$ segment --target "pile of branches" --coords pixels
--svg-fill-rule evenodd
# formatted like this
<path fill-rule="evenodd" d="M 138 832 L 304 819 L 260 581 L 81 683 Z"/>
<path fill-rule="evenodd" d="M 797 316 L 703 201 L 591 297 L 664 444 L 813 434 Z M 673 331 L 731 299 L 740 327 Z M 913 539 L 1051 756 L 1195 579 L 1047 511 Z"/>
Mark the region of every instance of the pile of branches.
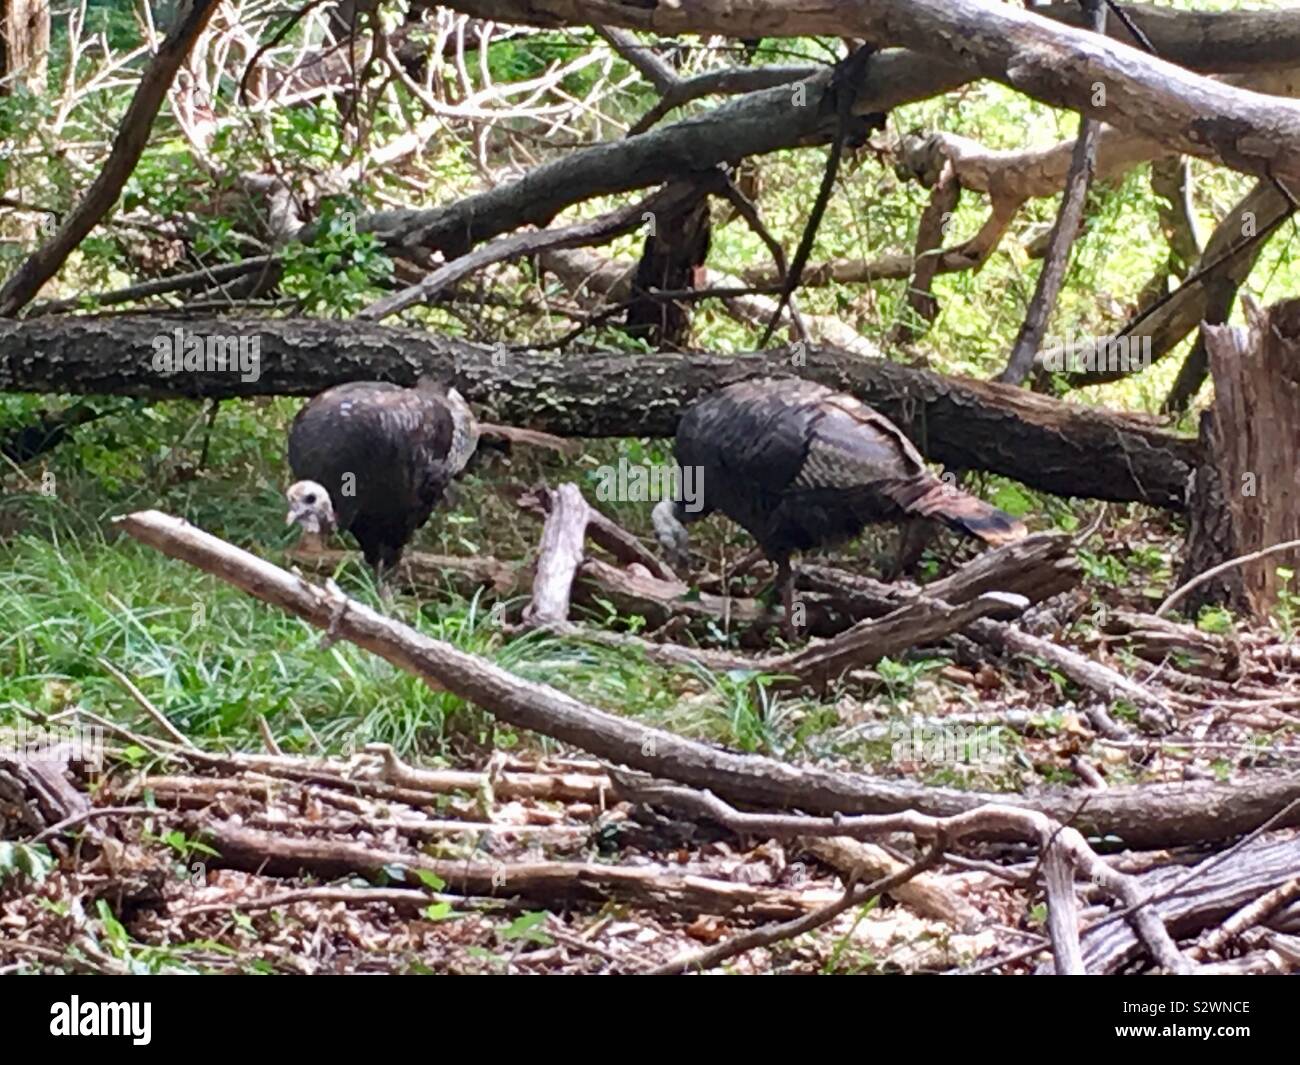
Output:
<path fill-rule="evenodd" d="M 157 944 L 234 937 L 235 959 L 197 958 L 207 968 L 263 962 L 297 970 L 498 966 L 566 971 L 699 971 L 727 962 L 745 967 L 819 968 L 853 935 L 896 968 L 942 971 L 1288 971 L 1299 964 L 1300 775 L 1293 771 L 1115 787 L 1083 757 L 1073 762 L 1084 788 L 1007 794 L 955 790 L 730 752 L 610 714 L 420 633 L 349 598 L 165 515 L 144 511 L 118 520 L 124 532 L 322 628 L 325 644 L 344 638 L 481 707 L 502 722 L 558 741 L 572 756 L 525 764 L 498 753 L 476 771 L 415 769 L 382 745 L 334 760 L 286 756 L 267 727 L 264 754 L 219 754 L 198 749 L 133 685 L 127 689 L 166 740 L 154 739 L 80 709 L 82 716 L 154 762 L 144 773 L 126 764 L 90 789 L 74 765 L 3 761 L 0 791 L 23 846 L 50 846 L 59 862 L 44 880 L 45 898 L 110 899 L 138 942 Z M 782 656 L 698 649 L 688 637 L 693 623 L 722 609 L 760 632 L 772 621 L 761 604 L 711 592 L 691 597 L 653 557 L 567 485 L 522 501 L 545 518 L 536 564 L 414 558 L 404 578 L 418 582 L 426 565 L 499 595 L 531 581 L 529 607 L 507 624 L 629 646 L 657 659 L 777 673 L 781 684 L 818 690 L 902 647 L 948 640 L 1045 661 L 1098 696 L 1086 720 L 1100 738 L 1121 748 L 1230 748 L 1234 728 L 1288 725 L 1300 697 L 1300 661 L 1288 644 L 1220 639 L 1147 615 L 1116 613 L 1090 654 L 1034 637 L 1026 612 L 1062 599 L 1078 578 L 1064 537 L 1040 535 L 983 556 L 922 590 L 804 566 L 802 594 L 826 635 Z M 88 940 L 74 917 L 57 923 L 9 885 L 11 924 L 0 953 L 18 967 L 49 963 L 64 946 L 76 965 L 113 972 L 130 963 Z M 592 593 L 663 612 L 659 633 L 646 638 L 588 628 L 568 620 L 571 600 Z M 1105 660 L 1114 640 L 1153 667 L 1130 677 Z M 1139 711 L 1137 729 L 1106 711 L 1123 698 Z M 859 931 L 858 910 L 875 898 L 890 906 Z M 1047 902 L 1046 930 L 1025 919 L 1037 901 Z"/>
<path fill-rule="evenodd" d="M 1186 848 L 1102 858 L 1073 830 L 1032 812 L 991 805 L 946 819 L 917 815 L 823 818 L 741 812 L 703 791 L 660 784 L 583 759 L 524 764 L 498 756 L 484 772 L 415 769 L 378 744 L 349 759 L 321 759 L 268 754 L 216 754 L 112 727 L 121 739 L 148 748 L 158 767 L 83 782 L 75 765 L 44 765 L 35 787 L 30 764 L 0 759 L 0 782 L 21 798 L 33 825 L 58 817 L 32 836 L 60 860 L 33 890 L 19 879 L 0 887 L 6 918 L 0 960 L 8 967 L 122 973 L 152 968 L 292 972 L 396 971 L 687 972 L 729 962 L 749 971 L 775 966 L 804 971 L 825 965 L 850 933 L 886 967 L 905 971 L 1025 971 L 1055 950 L 1057 971 L 1109 972 L 1150 967 L 1149 956 L 1174 971 L 1283 972 L 1300 965 L 1300 888 L 1294 875 L 1300 844 L 1291 833 L 1260 832 L 1217 854 Z M 82 916 L 106 901 L 137 945 L 133 953 L 92 937 Z M 1030 906 L 1044 896 L 1051 908 L 1050 938 L 1022 920 Z M 853 911 L 880 895 L 890 907 L 859 932 Z"/>
<path fill-rule="evenodd" d="M 767 359 L 856 392 L 890 414 L 921 408 L 935 458 L 1009 474 L 1043 490 L 1182 508 L 1188 472 L 1203 461 L 1200 446 L 1127 414 L 1081 410 L 1015 388 L 1046 362 L 1040 349 L 1092 180 L 1154 160 L 1172 252 L 1152 291 L 1179 275 L 1177 292 L 1152 298 L 1115 335 L 1150 335 L 1158 357 L 1204 320 L 1224 317 L 1266 238 L 1294 211 L 1300 174 L 1300 110 L 1291 102 L 1300 28 L 1294 12 L 1194 15 L 1136 7 L 1108 25 L 1100 5 L 1053 5 L 1027 12 L 979 0 L 896 0 L 820 14 L 789 0 L 767 4 L 615 5 L 566 0 L 466 0 L 451 6 L 494 23 L 592 25 L 661 95 L 624 140 L 580 148 L 448 205 L 385 210 L 354 221 L 398 261 L 396 289 L 361 311 L 362 323 L 189 323 L 215 337 L 256 330 L 265 342 L 264 376 L 159 375 L 149 356 L 161 322 L 62 317 L 80 303 L 34 300 L 119 199 L 165 103 L 205 164 L 215 131 L 177 75 L 197 47 L 221 53 L 238 29 L 210 23 L 217 4 L 201 0 L 160 40 L 104 162 L 82 198 L 0 289 L 0 338 L 0 387 L 150 396 L 304 393 L 356 376 L 406 381 L 435 362 L 501 419 L 579 435 L 665 435 L 682 403 Z M 848 934 L 854 911 L 885 898 L 918 935 L 942 926 L 953 952 L 919 953 L 898 965 L 938 970 L 1044 966 L 1058 972 L 1286 971 L 1296 966 L 1300 773 L 1278 770 L 1210 780 L 1189 763 L 1175 782 L 1114 787 L 1084 756 L 1071 763 L 1086 788 L 1014 794 L 963 791 L 733 753 L 603 712 L 549 686 L 529 682 L 174 519 L 150 511 L 121 519 L 122 530 L 384 659 L 578 755 L 560 767 L 496 761 L 477 774 L 417 770 L 380 748 L 341 761 L 285 757 L 268 728 L 263 756 L 199 751 L 136 688 L 130 691 L 167 741 L 97 722 L 124 743 L 118 767 L 149 751 L 156 765 L 90 784 L 69 760 L 0 760 L 6 835 L 16 839 L 0 955 L 10 967 L 62 964 L 116 972 L 140 959 L 86 935 L 85 904 L 106 900 L 140 943 L 228 939 L 251 951 L 234 917 L 252 913 L 275 966 L 348 968 L 378 954 L 439 963 L 455 948 L 501 949 L 504 964 L 684 973 L 755 960 L 806 933 Z M 809 645 L 777 654 L 764 650 L 774 619 L 762 601 L 733 593 L 733 574 L 713 574 L 698 595 L 567 485 L 524 502 L 545 517 L 537 561 L 411 559 L 404 578 L 527 594 L 528 608 L 503 623 L 633 649 L 656 662 L 766 674 L 779 686 L 821 693 L 903 649 L 946 643 L 973 668 L 1014 657 L 1045 665 L 1088 694 L 1084 726 L 1109 745 L 1140 751 L 1239 749 L 1242 730 L 1293 726 L 1300 664 L 1289 645 L 1214 637 L 1150 614 L 1113 612 L 1091 647 L 1066 647 L 1035 635 L 1044 612 L 1078 610 L 1070 539 L 1043 534 L 988 554 L 923 589 L 808 565 L 799 574 Z M 683 304 L 712 293 L 744 320 L 787 329 L 800 348 L 722 364 L 704 357 L 639 356 L 635 375 L 614 355 L 559 361 L 373 325 L 409 308 L 458 298 L 460 283 L 489 267 L 534 258 L 564 283 L 577 325 L 556 347 L 629 306 L 619 265 L 574 252 L 637 231 L 645 214 L 695 218 L 701 198 L 724 197 L 771 251 L 773 268 L 713 279 L 691 258 L 692 291 L 639 293 Z M 799 285 L 906 278 L 918 321 L 934 318 L 933 276 L 986 262 L 1030 197 L 1063 193 L 1036 293 L 998 384 L 959 381 L 863 358 L 862 340 L 800 316 L 791 298 Z M 933 190 L 913 249 L 870 263 L 806 261 L 842 152 L 892 108 L 949 91 L 985 77 L 1084 116 L 1077 138 L 1043 152 L 995 153 L 942 134 L 885 146 L 899 172 Z M 274 294 L 286 241 L 311 242 L 322 230 L 281 179 L 250 174 L 240 188 L 266 201 L 265 254 L 98 294 L 101 308 L 188 297 L 191 311 Z M 851 35 L 871 45 L 833 68 L 761 68 L 682 79 L 626 29 L 677 33 Z M 355 71 L 383 67 L 420 103 L 424 121 L 363 157 L 367 167 L 412 160 L 445 118 L 518 117 L 514 87 L 474 100 L 468 75 L 453 115 L 425 66 L 368 19 L 365 34 L 311 63 Z M 735 161 L 804 145 L 830 145 L 825 181 L 798 249 L 788 260 L 730 169 Z M 1202 246 L 1188 215 L 1185 155 L 1252 173 L 1258 183 Z M 254 107 L 286 106 L 293 94 L 363 95 L 367 79 L 309 81 L 285 53 L 240 83 Z M 942 223 L 963 191 L 988 196 L 989 219 L 972 239 L 944 248 Z M 585 597 L 650 620 L 650 636 L 589 629 L 569 617 Z M 561 212 L 597 197 L 656 187 L 644 198 L 582 223 L 552 225 Z M 717 625 L 753 635 L 738 651 L 700 648 L 693 633 Z M 738 98 L 680 122 L 660 124 L 678 106 L 718 93 Z M 1183 406 L 1205 376 L 1194 351 L 1169 406 Z M 1020 915 L 1044 899 L 1046 929 L 1029 928 Z M 572 65 L 551 70 L 537 91 L 555 87 Z M 324 175 L 321 195 L 358 175 Z M 610 922 L 610 903 L 636 916 Z M 1135 61 L 1132 42 L 1159 57 Z"/>
<path fill-rule="evenodd" d="M 286 242 L 310 243 L 329 230 L 323 200 L 376 172 L 397 172 L 421 194 L 431 186 L 418 161 L 422 147 L 448 124 L 480 141 L 490 132 L 511 158 L 530 162 L 527 175 L 478 153 L 487 189 L 429 209 L 397 205 L 353 220 L 358 230 L 373 234 L 396 263 L 396 288 L 360 312 L 374 322 L 434 301 L 453 308 L 474 338 L 495 341 L 476 327 L 485 304 L 527 310 L 578 323 L 546 341 L 563 348 L 583 332 L 647 301 L 688 307 L 711 295 L 742 322 L 870 355 L 878 349 L 841 321 L 799 314 L 793 295 L 801 286 L 907 280 L 913 322 L 890 337 L 907 341 L 938 313 L 933 281 L 938 273 L 979 269 L 1005 240 L 1025 203 L 1063 193 L 1057 225 L 1025 250 L 1045 261 L 1039 286 L 1000 379 L 1017 384 L 1070 352 L 1040 351 L 1073 243 L 1085 222 L 1085 190 L 1148 162 L 1170 253 L 1132 301 L 1136 310 L 1098 340 L 1149 339 L 1152 359 L 1170 352 L 1203 321 L 1223 321 L 1266 242 L 1294 212 L 1300 161 L 1285 149 L 1300 127 L 1294 96 L 1300 55 L 1300 17 L 1289 11 L 1200 13 L 1128 4 L 1107 19 L 1101 4 L 1052 3 L 1025 12 L 978 0 L 958 4 L 891 2 L 826 18 L 794 1 L 736 11 L 720 2 L 683 7 L 465 0 L 393 29 L 376 17 L 328 27 L 335 41 L 323 54 L 288 47 L 283 26 L 245 63 L 249 38 L 271 33 L 257 5 L 233 26 L 202 3 L 162 40 L 96 180 L 44 244 L 0 288 L 0 317 L 67 314 L 86 305 L 192 309 L 252 305 L 294 306 L 277 291 Z M 419 117 L 387 142 L 361 127 L 347 167 L 294 180 L 261 172 L 233 175 L 242 195 L 262 216 L 241 263 L 208 264 L 73 300 L 33 301 L 94 226 L 104 224 L 146 146 L 151 125 L 166 108 L 215 184 L 229 187 L 212 154 L 215 133 L 249 117 L 328 96 L 343 100 L 351 122 L 397 82 Z M 829 144 L 826 195 L 843 151 L 891 109 L 951 92 L 978 78 L 997 79 L 1045 105 L 1075 109 L 1085 116 L 1079 136 L 1046 149 L 1000 152 L 946 133 L 872 142 L 898 174 L 932 191 L 913 246 L 870 260 L 809 261 L 809 248 L 826 201 L 820 196 L 792 255 L 774 239 L 736 166 L 778 150 Z M 832 34 L 871 43 L 837 65 L 713 66 L 687 77 L 663 59 L 654 40 L 629 31 L 752 38 Z M 476 84 L 463 53 L 539 25 L 581 31 L 596 26 L 604 43 L 528 82 Z M 665 235 L 682 231 L 708 197 L 725 199 L 771 252 L 771 266 L 746 264 L 740 277 L 706 269 L 697 247 L 675 248 Z M 619 138 L 538 159 L 535 149 L 621 88 L 609 65 L 617 56 L 654 88 L 660 99 Z M 1256 176 L 1256 184 L 1203 241 L 1191 211 L 1190 156 Z M 566 293 L 532 308 L 467 282 L 491 267 L 533 259 Z M 177 75 L 188 56 L 190 71 L 212 68 L 239 84 L 244 115 L 200 115 L 199 101 L 221 97 L 214 87 Z M 640 269 L 579 251 L 641 230 L 647 213 L 662 223 L 647 241 Z M 962 194 L 988 200 L 987 218 L 974 235 L 945 246 L 946 224 Z M 1205 378 L 1204 352 L 1198 344 L 1168 399 L 1171 409 L 1184 410 Z M 648 191 L 582 223 L 552 224 L 563 212 L 597 198 Z M 593 64 L 602 68 L 589 99 L 575 101 L 556 89 L 566 76 Z M 648 275 L 651 264 L 680 254 L 690 280 L 679 291 Z M 1072 388 L 1143 369 L 1074 370 L 1061 377 Z M 713 109 L 668 122 L 676 109 L 715 97 L 731 98 Z M 150 217 L 112 223 L 176 232 L 177 219 Z M 330 18 L 310 5 L 293 17 L 326 24 Z M 442 55 L 456 55 L 453 77 L 442 75 Z M 622 128 L 618 115 L 602 113 L 602 124 Z M 32 216 L 43 212 L 17 200 L 11 205 Z M 550 91 L 559 103 L 535 102 Z"/>

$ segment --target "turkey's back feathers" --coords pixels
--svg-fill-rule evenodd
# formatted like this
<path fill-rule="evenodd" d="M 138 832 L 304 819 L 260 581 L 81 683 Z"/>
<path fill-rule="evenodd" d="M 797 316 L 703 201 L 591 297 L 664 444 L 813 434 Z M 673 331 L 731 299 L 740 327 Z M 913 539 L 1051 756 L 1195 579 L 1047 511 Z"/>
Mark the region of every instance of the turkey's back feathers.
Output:
<path fill-rule="evenodd" d="M 867 524 L 918 515 L 935 518 L 994 544 L 1025 535 L 1024 526 L 989 505 L 944 483 L 927 468 L 919 452 L 896 426 L 857 399 L 803 379 L 760 379 L 737 383 L 701 400 L 684 415 L 677 432 L 676 453 L 679 464 L 703 467 L 704 511 L 719 509 L 752 533 L 769 556 L 780 559 L 791 553 L 852 538 Z"/>

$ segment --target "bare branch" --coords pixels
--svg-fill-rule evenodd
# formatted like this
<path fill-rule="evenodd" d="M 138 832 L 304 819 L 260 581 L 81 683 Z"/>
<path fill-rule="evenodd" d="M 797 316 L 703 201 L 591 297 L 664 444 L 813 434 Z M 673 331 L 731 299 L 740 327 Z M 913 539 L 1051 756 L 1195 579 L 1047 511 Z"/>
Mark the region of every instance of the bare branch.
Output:
<path fill-rule="evenodd" d="M 429 301 L 444 289 L 488 265 L 519 258 L 542 251 L 577 247 L 606 242 L 643 226 L 645 214 L 670 213 L 681 204 L 693 202 L 701 194 L 701 181 L 677 182 L 634 204 L 628 205 L 593 219 L 558 228 L 505 236 L 474 250 L 443 266 L 417 284 L 375 301 L 358 313 L 357 318 L 364 321 L 379 321 L 418 303 Z M 713 183 L 720 184 L 719 174 Z M 708 174 L 702 181 L 707 184 Z"/>
<path fill-rule="evenodd" d="M 1080 126 L 1065 190 L 1049 241 L 1047 253 L 1037 281 L 1035 292 L 1005 368 L 996 380 L 1018 386 L 1030 372 L 1063 285 L 1071 249 L 1081 226 L 1086 195 L 1094 174 L 1100 123 L 1092 117 L 1085 116 L 1080 119 Z M 1106 8 L 1100 0 L 1083 0 L 1090 14 L 1090 28 L 1097 33 L 1104 32 Z"/>
<path fill-rule="evenodd" d="M 1049 105 L 1066 107 L 1158 141 L 1174 151 L 1209 159 L 1239 170 L 1300 180 L 1300 106 L 1218 83 L 1166 60 L 1144 55 L 1140 62 L 1132 48 L 1095 34 L 1051 21 L 1038 13 L 984 0 L 883 0 L 879 3 L 809 7 L 800 0 L 769 0 L 763 4 L 738 5 L 727 0 L 702 0 L 686 5 L 642 7 L 588 0 L 459 0 L 452 6 L 475 14 L 532 24 L 613 23 L 665 33 L 714 33 L 734 37 L 785 35 L 857 36 L 880 46 L 900 45 L 931 56 L 967 76 L 996 79 Z M 1104 99 L 1098 100 L 1095 85 L 1106 86 Z"/>
<path fill-rule="evenodd" d="M 107 213 L 111 211 L 145 148 L 153 123 L 180 66 L 216 8 L 218 0 L 190 0 L 177 10 L 176 22 L 145 71 L 117 131 L 113 147 L 89 189 L 50 240 L 29 257 L 0 288 L 0 317 L 12 317 L 31 300 Z"/>

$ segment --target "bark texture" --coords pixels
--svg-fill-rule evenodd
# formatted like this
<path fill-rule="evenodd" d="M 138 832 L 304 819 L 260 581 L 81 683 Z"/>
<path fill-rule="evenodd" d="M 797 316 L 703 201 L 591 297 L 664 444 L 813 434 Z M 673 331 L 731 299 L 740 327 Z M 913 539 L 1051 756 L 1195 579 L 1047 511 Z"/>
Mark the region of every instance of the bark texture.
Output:
<path fill-rule="evenodd" d="M 1231 530 L 1229 559 L 1300 538 L 1300 300 L 1291 300 L 1263 310 L 1248 302 L 1248 327 L 1206 326 L 1206 345 L 1215 388 L 1214 419 L 1216 425 L 1214 463 L 1227 507 L 1226 518 Z M 1277 571 L 1282 565 L 1296 571 L 1300 551 L 1279 554 L 1242 566 L 1242 579 L 1247 600 L 1258 615 L 1266 616 L 1277 603 L 1284 584 Z"/>
<path fill-rule="evenodd" d="M 1188 476 L 1199 463 L 1200 448 L 1194 440 L 1165 431 L 1146 418 L 1061 402 L 1023 389 L 943 375 L 825 349 L 777 350 L 745 356 L 588 353 L 565 356 L 482 348 L 425 332 L 359 323 L 310 320 L 166 319 L 150 315 L 104 318 L 44 318 L 22 323 L 0 323 L 0 390 L 125 395 L 166 398 L 210 398 L 277 394 L 310 395 L 344 381 L 375 379 L 410 385 L 425 371 L 451 379 L 469 400 L 487 409 L 489 420 L 578 437 L 671 436 L 681 409 L 699 396 L 746 377 L 783 374 L 804 377 L 856 395 L 904 428 L 927 456 L 950 467 L 998 472 L 1050 493 L 1182 508 Z M 154 369 L 156 348 L 189 344 L 194 337 L 227 350 L 242 337 L 254 342 L 258 360 L 253 374 L 207 365 L 171 374 Z"/>
<path fill-rule="evenodd" d="M 673 34 L 715 33 L 733 37 L 820 35 L 857 37 L 881 47 L 901 46 L 932 56 L 934 64 L 947 64 L 967 77 L 994 79 L 1052 106 L 1068 107 L 1090 117 L 1153 138 L 1173 150 L 1215 161 L 1239 170 L 1300 181 L 1300 106 L 1220 83 L 1101 36 L 1045 19 L 1041 14 L 983 0 L 841 0 L 835 3 L 809 3 L 805 0 L 698 0 L 690 4 L 628 4 L 603 0 L 461 0 L 451 6 L 479 17 L 537 24 L 607 24 Z"/>

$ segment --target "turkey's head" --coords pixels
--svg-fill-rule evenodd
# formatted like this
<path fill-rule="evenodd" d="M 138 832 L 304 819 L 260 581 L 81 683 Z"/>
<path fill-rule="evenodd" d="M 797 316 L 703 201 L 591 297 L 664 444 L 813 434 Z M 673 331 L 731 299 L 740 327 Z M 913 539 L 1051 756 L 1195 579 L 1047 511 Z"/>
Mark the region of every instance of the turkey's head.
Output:
<path fill-rule="evenodd" d="M 289 509 L 286 516 L 286 524 L 299 524 L 303 531 L 301 547 L 318 551 L 323 548 L 323 538 L 337 529 L 336 519 L 328 491 L 317 482 L 305 480 L 291 485 L 286 493 Z"/>

